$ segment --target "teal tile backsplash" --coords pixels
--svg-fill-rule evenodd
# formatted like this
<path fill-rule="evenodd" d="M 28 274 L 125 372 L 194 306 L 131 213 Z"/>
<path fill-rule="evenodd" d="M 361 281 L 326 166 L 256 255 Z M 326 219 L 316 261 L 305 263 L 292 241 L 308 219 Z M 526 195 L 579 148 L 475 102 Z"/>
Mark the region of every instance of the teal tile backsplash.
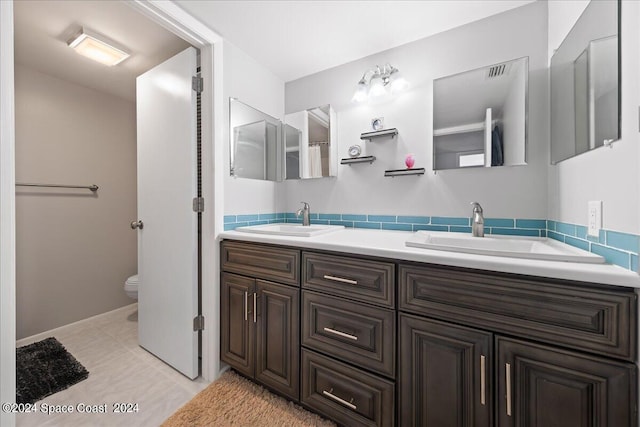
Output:
<path fill-rule="evenodd" d="M 589 236 L 585 226 L 550 220 L 509 218 L 485 218 L 485 234 L 530 236 L 535 237 L 548 237 L 581 249 L 602 255 L 608 262 L 638 272 L 638 256 L 640 244 L 640 236 L 611 230 L 601 230 L 598 237 Z M 313 213 L 310 218 L 312 223 L 321 224 L 340 225 L 350 228 L 414 231 L 420 230 L 471 233 L 470 218 L 456 217 L 405 216 L 353 214 Z M 295 213 L 274 213 L 224 216 L 224 231 L 233 230 L 237 227 L 281 222 L 294 223 L 302 223 Z"/>

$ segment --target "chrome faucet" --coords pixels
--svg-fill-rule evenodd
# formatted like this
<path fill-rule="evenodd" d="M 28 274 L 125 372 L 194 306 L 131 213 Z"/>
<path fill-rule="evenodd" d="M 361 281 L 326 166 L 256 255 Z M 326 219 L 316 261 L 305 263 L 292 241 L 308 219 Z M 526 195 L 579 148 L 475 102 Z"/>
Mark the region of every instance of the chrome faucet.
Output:
<path fill-rule="evenodd" d="M 310 210 L 309 203 L 305 202 L 301 202 L 304 206 L 296 211 L 296 216 L 299 217 L 302 215 L 303 219 L 302 225 L 305 226 L 310 226 Z"/>
<path fill-rule="evenodd" d="M 473 207 L 472 218 L 472 235 L 475 237 L 484 237 L 484 223 L 483 210 L 481 206 L 478 202 L 470 202 Z"/>

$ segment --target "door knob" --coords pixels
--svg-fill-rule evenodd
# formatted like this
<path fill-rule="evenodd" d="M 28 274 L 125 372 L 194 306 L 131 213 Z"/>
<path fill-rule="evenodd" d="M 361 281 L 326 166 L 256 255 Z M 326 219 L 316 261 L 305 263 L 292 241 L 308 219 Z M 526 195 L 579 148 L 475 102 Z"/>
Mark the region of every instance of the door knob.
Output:
<path fill-rule="evenodd" d="M 131 228 L 135 230 L 136 228 L 141 229 L 143 229 L 143 224 L 142 220 L 137 220 L 139 221 L 132 221 L 130 224 Z"/>

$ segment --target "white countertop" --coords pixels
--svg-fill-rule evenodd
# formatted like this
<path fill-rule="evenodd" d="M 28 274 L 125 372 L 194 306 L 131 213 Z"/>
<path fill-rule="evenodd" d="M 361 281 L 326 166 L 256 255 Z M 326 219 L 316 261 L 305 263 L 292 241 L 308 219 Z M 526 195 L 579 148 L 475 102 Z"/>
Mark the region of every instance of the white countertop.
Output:
<path fill-rule="evenodd" d="M 355 229 L 348 228 L 343 230 L 313 237 L 297 237 L 274 235 L 255 234 L 235 231 L 226 231 L 220 234 L 219 238 L 281 245 L 387 258 L 393 260 L 404 260 L 511 273 L 614 285 L 627 287 L 640 288 L 640 275 L 624 268 L 609 264 L 592 264 L 552 261 L 534 260 L 471 254 L 407 247 L 404 242 L 414 233 L 402 231 Z"/>

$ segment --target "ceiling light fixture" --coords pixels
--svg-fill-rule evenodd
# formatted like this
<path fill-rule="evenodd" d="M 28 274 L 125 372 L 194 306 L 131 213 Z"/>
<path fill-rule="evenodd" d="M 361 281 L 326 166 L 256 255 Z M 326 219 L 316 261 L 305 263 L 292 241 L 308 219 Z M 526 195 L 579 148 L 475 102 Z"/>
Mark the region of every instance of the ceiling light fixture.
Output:
<path fill-rule="evenodd" d="M 379 98 L 390 93 L 396 93 L 407 89 L 409 85 L 408 81 L 402 77 L 398 69 L 387 63 L 383 67 L 377 66 L 373 69 L 366 71 L 358 83 L 356 91 L 351 102 L 363 102 L 369 99 Z"/>
<path fill-rule="evenodd" d="M 68 46 L 72 48 L 79 54 L 108 66 L 113 66 L 119 64 L 131 55 L 124 49 L 108 38 L 85 29 L 81 28 L 80 32 L 73 39 L 68 42 Z"/>

